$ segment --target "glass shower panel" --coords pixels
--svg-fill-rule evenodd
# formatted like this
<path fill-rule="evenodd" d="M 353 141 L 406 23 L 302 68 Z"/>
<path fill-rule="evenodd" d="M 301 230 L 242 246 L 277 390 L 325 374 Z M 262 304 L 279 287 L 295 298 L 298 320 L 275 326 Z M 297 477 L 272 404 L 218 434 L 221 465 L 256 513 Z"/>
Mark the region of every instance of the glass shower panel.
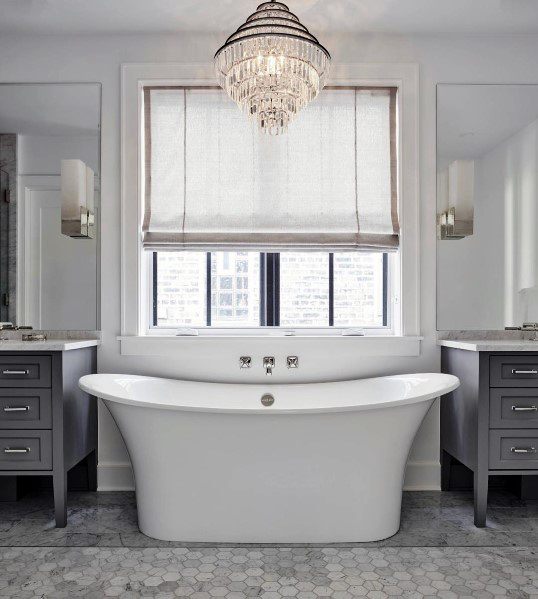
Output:
<path fill-rule="evenodd" d="M 7 172 L 0 170 L 0 321 L 5 322 L 9 320 L 8 314 L 9 300 L 9 205 L 9 176 Z"/>

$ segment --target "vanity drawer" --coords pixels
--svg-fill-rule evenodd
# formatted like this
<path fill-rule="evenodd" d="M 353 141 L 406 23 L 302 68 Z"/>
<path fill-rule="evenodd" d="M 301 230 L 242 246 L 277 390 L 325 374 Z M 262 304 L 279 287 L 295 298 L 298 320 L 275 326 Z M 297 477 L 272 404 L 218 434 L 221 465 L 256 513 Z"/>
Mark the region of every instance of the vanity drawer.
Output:
<path fill-rule="evenodd" d="M 538 356 L 492 356 L 490 359 L 490 385 L 493 387 L 538 387 Z"/>
<path fill-rule="evenodd" d="M 538 469 L 538 431 L 531 429 L 522 429 L 518 430 L 490 430 L 489 437 L 489 469 Z"/>
<path fill-rule="evenodd" d="M 19 356 L 0 356 L 0 387 L 51 387 L 51 359 L 47 356 Z"/>
<path fill-rule="evenodd" d="M 47 389 L 0 389 L 0 429 L 47 429 L 52 428 L 51 390 Z"/>
<path fill-rule="evenodd" d="M 490 389 L 490 428 L 538 428 L 538 389 L 512 388 L 498 388 L 494 389 Z"/>
<path fill-rule="evenodd" d="M 0 431 L 0 470 L 48 470 L 52 469 L 52 435 L 51 431 L 22 431 Z"/>

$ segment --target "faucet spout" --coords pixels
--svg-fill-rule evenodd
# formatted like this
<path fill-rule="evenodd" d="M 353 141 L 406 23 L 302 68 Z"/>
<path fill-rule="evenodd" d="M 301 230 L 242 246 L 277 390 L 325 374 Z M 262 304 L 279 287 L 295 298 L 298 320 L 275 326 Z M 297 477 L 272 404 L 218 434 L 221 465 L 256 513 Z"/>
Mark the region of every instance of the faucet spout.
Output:
<path fill-rule="evenodd" d="M 275 358 L 271 356 L 265 356 L 263 360 L 263 366 L 265 370 L 266 375 L 271 376 L 272 374 L 273 369 L 275 365 Z"/>

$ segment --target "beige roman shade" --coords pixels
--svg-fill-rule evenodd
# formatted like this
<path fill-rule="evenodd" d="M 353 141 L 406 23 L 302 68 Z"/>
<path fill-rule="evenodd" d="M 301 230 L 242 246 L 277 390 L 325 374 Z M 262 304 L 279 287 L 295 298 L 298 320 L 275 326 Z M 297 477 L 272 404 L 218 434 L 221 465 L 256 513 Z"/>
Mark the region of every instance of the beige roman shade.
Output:
<path fill-rule="evenodd" d="M 337 250 L 368 249 L 391 250 L 399 246 L 396 149 L 396 88 L 326 88 L 313 103 L 303 110 L 286 134 L 272 137 L 260 134 L 254 125 L 219 88 L 160 88 L 144 88 L 145 200 L 142 243 L 146 249 L 255 249 L 263 250 L 310 249 Z"/>

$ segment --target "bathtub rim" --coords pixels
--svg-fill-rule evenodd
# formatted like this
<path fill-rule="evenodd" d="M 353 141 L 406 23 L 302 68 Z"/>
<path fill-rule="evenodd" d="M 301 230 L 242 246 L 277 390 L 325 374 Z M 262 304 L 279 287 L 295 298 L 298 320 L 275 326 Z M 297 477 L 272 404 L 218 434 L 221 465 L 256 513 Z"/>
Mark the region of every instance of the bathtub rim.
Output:
<path fill-rule="evenodd" d="M 254 383 L 241 383 L 192 381 L 151 376 L 127 374 L 100 373 L 83 376 L 79 381 L 79 387 L 88 394 L 104 400 L 131 406 L 177 411 L 208 413 L 216 413 L 244 415 L 280 415 L 334 413 L 374 410 L 413 404 L 432 400 L 451 392 L 460 386 L 460 380 L 453 375 L 441 373 L 414 373 L 338 381 L 302 383 L 278 383 L 274 384 Z M 399 379 L 417 376 L 431 376 L 446 380 L 446 386 L 441 389 L 435 389 L 429 392 L 405 397 L 392 398 L 375 403 L 325 406 L 311 406 L 287 408 L 276 405 L 266 407 L 258 404 L 247 407 L 233 407 L 221 405 L 185 405 L 147 401 L 127 396 L 128 391 L 124 390 L 124 395 L 114 394 L 95 387 L 92 383 L 97 377 L 112 380 L 119 377 L 139 380 L 195 384 L 203 386 L 242 386 L 251 388 L 259 394 L 271 392 L 276 393 L 282 387 L 334 386 L 373 381 L 379 379 Z"/>

